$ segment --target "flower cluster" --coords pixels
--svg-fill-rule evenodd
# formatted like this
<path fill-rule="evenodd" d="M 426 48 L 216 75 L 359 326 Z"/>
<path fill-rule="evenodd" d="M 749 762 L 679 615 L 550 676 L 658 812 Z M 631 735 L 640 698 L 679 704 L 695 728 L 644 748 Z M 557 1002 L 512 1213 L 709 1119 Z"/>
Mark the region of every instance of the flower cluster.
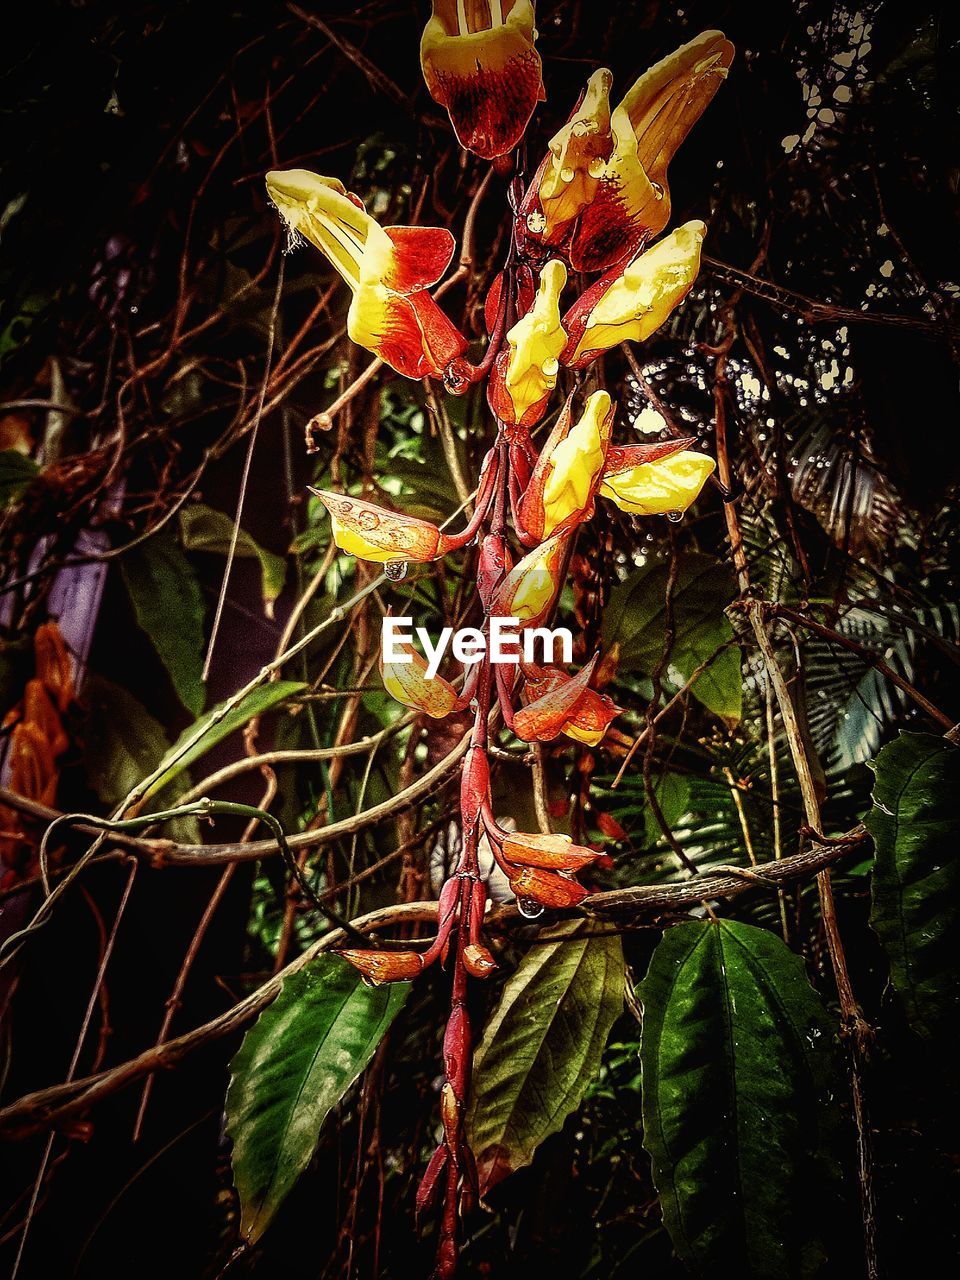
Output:
<path fill-rule="evenodd" d="M 715 465 L 689 438 L 647 443 L 614 443 L 615 404 L 605 389 L 581 395 L 579 374 L 620 343 L 645 341 L 666 322 L 697 279 L 706 226 L 694 219 L 663 235 L 671 214 L 668 168 L 677 149 L 715 94 L 732 63 L 733 47 L 720 32 L 707 31 L 652 67 L 612 106 L 610 71 L 596 70 L 566 124 L 556 133 L 526 190 L 513 179 L 511 248 L 484 301 L 487 352 L 477 365 L 468 358 L 468 342 L 430 294 L 453 260 L 454 238 L 443 228 L 381 227 L 339 181 L 297 169 L 267 174 L 268 193 L 292 233 L 319 248 L 353 291 L 346 324 L 349 336 L 406 378 L 438 378 L 453 395 L 483 380 L 497 434 L 480 471 L 472 515 L 460 532 L 446 533 L 430 522 L 341 493 L 314 490 L 331 517 L 334 540 L 343 551 L 384 565 L 389 577 L 477 542 L 476 585 L 484 616 L 516 619 L 521 629 L 543 627 L 556 607 L 578 527 L 591 518 L 599 497 L 632 514 L 679 516 L 694 502 Z M 439 898 L 437 935 L 425 950 L 343 950 L 340 954 L 372 984 L 413 978 L 433 963 L 452 964 L 452 1009 L 444 1038 L 443 1137 L 417 1196 L 421 1211 L 443 1191 L 437 1277 L 452 1276 L 457 1250 L 456 1218 L 476 1197 L 476 1171 L 463 1129 L 473 1039 L 465 1002 L 467 977 L 487 977 L 497 966 L 481 935 L 487 896 L 477 857 L 481 839 L 488 843 L 524 914 L 576 907 L 588 894 L 576 875 L 595 866 L 602 856 L 562 835 L 510 833 L 493 816 L 487 739 L 498 720 L 519 740 L 536 745 L 564 736 L 592 747 L 601 743 L 619 709 L 599 687 L 597 655 L 577 673 L 524 660 L 509 670 L 484 658 L 457 677 L 430 676 L 426 661 L 410 646 L 405 661 L 382 665 L 383 685 L 398 702 L 434 719 L 473 708 L 475 718 L 459 784 L 463 851 Z M 544 93 L 531 0 L 436 0 L 420 46 L 427 89 L 447 111 L 460 144 L 509 176 L 511 157 Z M 541 446 L 534 439 L 560 383 L 569 392 Z M 598 276 L 574 298 L 566 297 L 574 273 Z"/>

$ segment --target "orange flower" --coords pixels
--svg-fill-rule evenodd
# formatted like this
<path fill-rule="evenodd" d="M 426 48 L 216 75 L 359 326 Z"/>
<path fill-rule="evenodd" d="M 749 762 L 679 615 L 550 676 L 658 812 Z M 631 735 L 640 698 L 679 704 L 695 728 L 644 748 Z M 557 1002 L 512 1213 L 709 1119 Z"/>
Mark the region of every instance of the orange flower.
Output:
<path fill-rule="evenodd" d="M 571 837 L 561 834 L 519 833 L 507 833 L 503 840 L 503 855 L 506 860 L 519 865 L 563 872 L 574 873 L 596 862 L 600 855 L 589 849 L 572 843 Z"/>
<path fill-rule="evenodd" d="M 533 45 L 536 37 L 534 8 L 530 0 L 433 0 L 432 15 L 423 33 L 420 52 L 424 77 L 431 96 L 448 111 L 460 145 L 489 160 L 512 150 L 520 140 L 537 102 L 544 99 L 540 59 Z"/>
<path fill-rule="evenodd" d="M 518 899 L 530 898 L 546 907 L 557 909 L 569 908 L 578 904 L 588 895 L 588 890 L 575 880 L 563 874 L 534 867 L 524 867 L 514 873 L 509 874 L 510 885 Z"/>
<path fill-rule="evenodd" d="M 555 667 L 542 668 L 527 663 L 524 667 L 525 685 L 522 697 L 530 700 L 525 708 L 515 716 L 515 722 L 521 718 L 521 730 L 527 730 L 526 713 L 536 706 L 541 708 L 538 718 L 545 732 L 553 725 L 560 724 L 556 732 L 588 745 L 595 746 L 602 740 L 610 724 L 621 710 L 608 696 L 588 687 L 581 686 L 579 694 L 571 698 L 570 686 L 578 679 Z M 543 701 L 551 694 L 557 696 L 549 702 Z M 559 718 L 563 714 L 566 707 L 566 717 L 561 722 Z"/>
<path fill-rule="evenodd" d="M 419 975 L 423 968 L 423 956 L 417 951 L 399 951 L 393 952 L 369 950 L 345 949 L 336 952 L 359 971 L 367 984 L 376 986 L 395 981 L 410 980 Z"/>

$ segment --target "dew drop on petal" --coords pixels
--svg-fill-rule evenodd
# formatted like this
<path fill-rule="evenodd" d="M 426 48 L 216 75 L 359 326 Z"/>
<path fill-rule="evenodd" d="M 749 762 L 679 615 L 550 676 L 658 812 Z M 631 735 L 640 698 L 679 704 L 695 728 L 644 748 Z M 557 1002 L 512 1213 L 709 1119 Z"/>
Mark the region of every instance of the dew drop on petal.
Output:
<path fill-rule="evenodd" d="M 407 574 L 408 568 L 407 562 L 389 562 L 384 565 L 384 572 L 386 577 L 391 581 L 398 582 L 403 580 Z"/>
<path fill-rule="evenodd" d="M 534 235 L 541 235 L 546 228 L 547 224 L 547 220 L 545 216 L 542 212 L 535 210 L 527 215 L 526 223 L 528 231 Z"/>
<path fill-rule="evenodd" d="M 679 523 L 683 518 L 684 512 L 677 510 L 666 512 L 666 518 L 673 523 Z"/>
<path fill-rule="evenodd" d="M 362 512 L 358 518 L 358 522 L 361 528 L 369 531 L 377 528 L 380 523 L 380 517 L 372 512 Z"/>
<path fill-rule="evenodd" d="M 555 377 L 559 369 L 559 361 L 555 358 L 548 358 L 542 366 L 542 373 L 547 378 Z"/>
<path fill-rule="evenodd" d="M 561 169 L 560 174 L 561 180 L 565 183 L 569 183 L 573 181 L 575 175 L 574 171 L 571 167 L 567 166 Z"/>
<path fill-rule="evenodd" d="M 524 897 L 517 900 L 517 907 L 520 914 L 527 919 L 533 920 L 538 918 L 543 915 L 544 911 L 543 905 L 531 898 Z"/>
<path fill-rule="evenodd" d="M 664 199 L 664 189 L 659 183 L 653 182 L 652 185 L 655 197 L 658 201 Z"/>
<path fill-rule="evenodd" d="M 605 163 L 601 157 L 595 157 L 590 163 L 588 167 L 588 173 L 592 178 L 597 179 L 601 177 L 605 169 Z"/>

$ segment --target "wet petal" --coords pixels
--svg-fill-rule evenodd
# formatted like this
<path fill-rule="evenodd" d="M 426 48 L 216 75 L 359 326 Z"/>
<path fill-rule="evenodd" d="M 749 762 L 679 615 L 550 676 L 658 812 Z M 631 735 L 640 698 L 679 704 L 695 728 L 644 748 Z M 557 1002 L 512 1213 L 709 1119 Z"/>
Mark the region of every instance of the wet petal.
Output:
<path fill-rule="evenodd" d="M 695 500 L 716 465 L 713 459 L 702 453 L 684 450 L 662 461 L 643 464 L 605 476 L 599 491 L 601 495 L 615 502 L 620 509 L 631 514 L 650 515 L 662 515 L 686 511 Z"/>
<path fill-rule="evenodd" d="M 361 558 L 379 563 L 428 562 L 443 552 L 442 536 L 436 526 L 420 519 L 394 512 L 346 495 L 311 488 L 327 509 L 331 517 L 334 539 L 340 549 Z"/>

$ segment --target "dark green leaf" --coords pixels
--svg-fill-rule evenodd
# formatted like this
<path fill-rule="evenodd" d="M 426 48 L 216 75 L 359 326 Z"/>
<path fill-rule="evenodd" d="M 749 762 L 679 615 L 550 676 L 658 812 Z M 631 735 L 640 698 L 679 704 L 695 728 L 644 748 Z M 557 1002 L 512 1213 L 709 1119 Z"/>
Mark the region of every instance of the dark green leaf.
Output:
<path fill-rule="evenodd" d="M 323 1121 L 364 1069 L 406 997 L 409 983 L 367 988 L 354 968 L 336 956 L 322 955 L 284 980 L 281 992 L 250 1029 L 231 1064 L 231 1079 L 226 1102 L 226 1130 L 233 1143 L 233 1173 L 241 1204 L 241 1234 L 250 1245 L 260 1238 L 313 1154 Z"/>
<path fill-rule="evenodd" d="M 567 1116 L 578 1107 L 599 1065 L 609 1032 L 623 1005 L 624 963 L 619 937 L 592 937 L 581 923 L 560 927 L 529 950 L 506 985 L 498 1005 L 486 1027 L 476 1055 L 468 1121 L 469 1138 L 477 1159 L 482 1193 L 519 1168 L 530 1163 L 537 1147 L 547 1137 L 560 1129 Z"/>
<path fill-rule="evenodd" d="M 0 509 L 15 501 L 33 480 L 39 469 L 31 459 L 15 449 L 0 450 Z"/>
<path fill-rule="evenodd" d="M 234 526 L 233 521 L 224 513 L 200 504 L 194 504 L 181 509 L 180 524 L 184 548 L 188 551 L 205 552 L 221 555 L 229 554 Z M 287 565 L 282 557 L 264 549 L 242 528 L 238 535 L 235 554 L 240 557 L 257 559 L 260 563 L 262 579 L 262 594 L 268 616 L 272 616 L 272 606 L 283 589 Z"/>
<path fill-rule="evenodd" d="M 149 637 L 172 682 L 182 704 L 196 716 L 203 710 L 205 690 L 202 678 L 204 635 L 203 630 L 204 608 L 201 592 L 191 567 L 172 532 L 165 530 L 127 553 L 121 560 L 122 575 L 139 626 Z"/>
<path fill-rule="evenodd" d="M 772 933 L 739 922 L 686 923 L 668 931 L 655 951 L 639 993 L 644 1007 L 642 1042 L 644 1144 L 651 1156 L 665 1223 L 677 1253 L 696 1276 L 732 1274 L 747 1278 L 804 1277 L 816 1274 L 822 1262 L 823 1198 L 831 1167 L 828 1156 L 835 1121 L 834 1028 L 805 975 L 802 962 Z"/>
<path fill-rule="evenodd" d="M 147 797 L 152 797 L 169 785 L 171 781 L 219 742 L 255 717 L 264 714 L 279 703 L 306 688 L 304 682 L 286 681 L 275 681 L 257 687 L 222 718 L 218 719 L 223 703 L 211 709 L 183 732 L 163 758 L 170 760 L 170 766 L 147 791 Z M 182 744 L 192 740 L 202 730 L 202 736 L 180 756 Z"/>
<path fill-rule="evenodd" d="M 88 783 L 108 810 L 114 809 L 140 781 L 154 770 L 170 749 L 163 727 L 128 690 L 100 676 L 90 674 L 84 684 L 84 699 L 88 712 L 84 733 L 83 759 Z M 189 776 L 183 773 L 174 780 L 173 774 L 158 791 L 155 809 L 172 808 L 190 784 Z M 197 817 L 174 819 L 165 825 L 165 835 L 190 844 L 201 841 Z"/>
<path fill-rule="evenodd" d="M 892 979 L 913 1027 L 922 1035 L 933 1036 L 938 1030 L 956 1034 L 960 1008 L 958 957 L 960 950 L 960 864 L 957 853 L 960 818 L 960 749 L 940 737 L 904 732 L 880 752 L 875 763 L 874 806 L 866 821 L 876 845 L 871 922 L 888 955 Z"/>
<path fill-rule="evenodd" d="M 686 680 L 704 662 L 710 663 L 693 684 L 692 691 L 707 708 L 729 722 L 739 721 L 742 711 L 741 653 L 738 646 L 730 644 L 735 634 L 723 611 L 737 595 L 729 568 L 707 554 L 682 553 L 672 597 L 675 638 L 668 663 Z M 650 676 L 662 659 L 665 634 L 665 605 L 669 568 L 667 561 L 656 560 L 635 571 L 613 589 L 604 617 L 603 634 L 605 647 L 619 646 L 619 664 L 624 671 L 640 671 Z"/>

